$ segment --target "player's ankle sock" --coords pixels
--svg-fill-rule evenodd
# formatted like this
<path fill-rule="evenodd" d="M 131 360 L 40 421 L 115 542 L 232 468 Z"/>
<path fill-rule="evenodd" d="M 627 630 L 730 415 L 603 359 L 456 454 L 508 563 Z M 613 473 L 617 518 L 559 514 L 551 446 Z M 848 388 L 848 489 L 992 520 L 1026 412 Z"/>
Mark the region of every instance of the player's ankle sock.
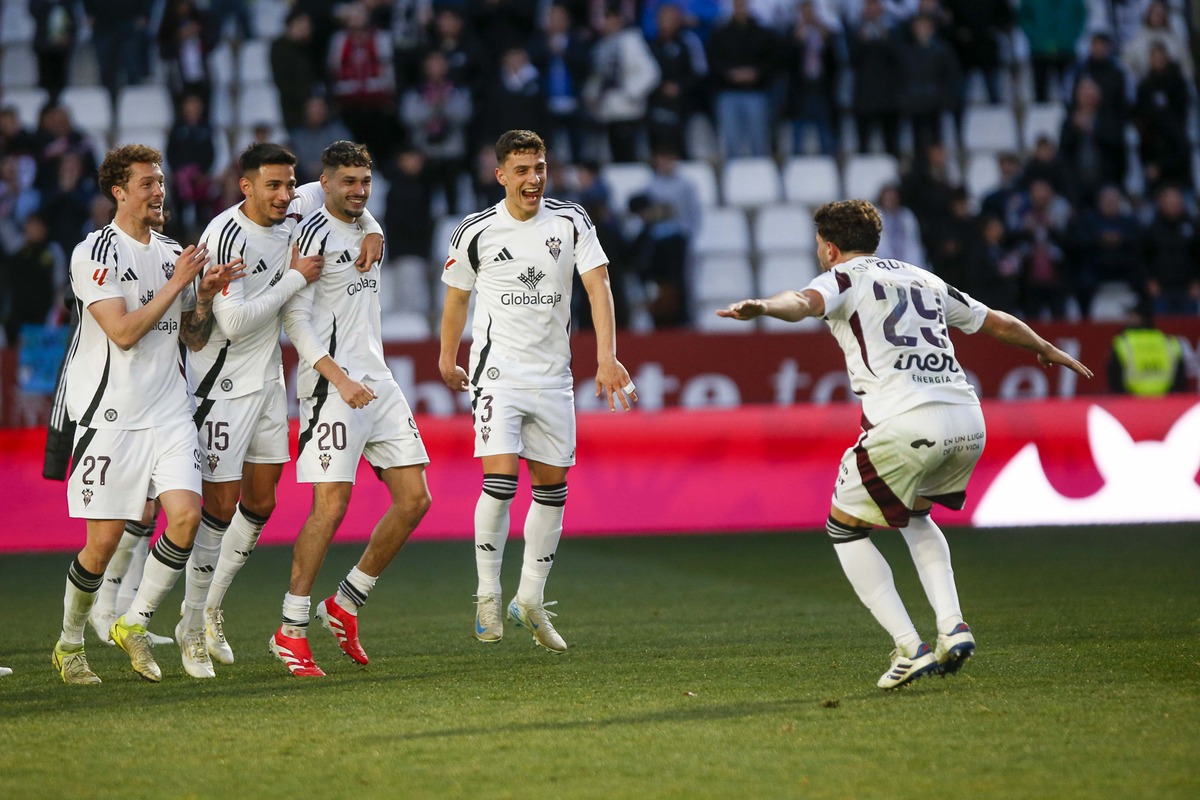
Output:
<path fill-rule="evenodd" d="M 869 528 L 843 525 L 830 517 L 827 521 L 827 531 L 835 544 L 834 548 L 845 573 L 860 600 L 897 643 L 908 642 L 917 635 L 913 624 L 895 588 L 892 572 L 885 559 L 869 538 Z"/>
<path fill-rule="evenodd" d="M 144 526 L 138 523 L 126 522 L 125 532 L 136 537 L 130 560 L 115 600 L 114 612 L 118 617 L 126 613 L 140 585 L 141 580 L 149 550 L 149 544 L 154 532 L 155 527 L 153 523 Z"/>
<path fill-rule="evenodd" d="M 139 540 L 136 534 L 129 532 L 130 523 L 126 523 L 126 529 L 122 535 L 105 571 L 102 584 L 95 595 L 95 606 L 106 612 L 115 612 L 117 601 L 123 581 L 127 573 Z"/>
<path fill-rule="evenodd" d="M 909 525 L 901 530 L 909 549 L 927 597 L 936 614 L 938 632 L 948 633 L 963 620 L 952 567 L 950 551 L 945 536 L 929 515 L 925 514 L 911 516 Z"/>
<path fill-rule="evenodd" d="M 524 605 L 542 605 L 544 598 L 544 588 L 553 563 L 556 550 L 562 534 L 567 490 L 567 483 L 534 486 L 532 490 L 533 500 L 527 515 L 524 528 L 525 543 L 520 584 L 517 593 L 517 600 Z"/>
<path fill-rule="evenodd" d="M 202 510 L 201 520 L 187 566 L 183 620 L 183 630 L 196 630 L 204 626 L 204 613 L 211 583 L 220 552 L 221 540 L 229 526 L 229 522 L 220 520 Z"/>
<path fill-rule="evenodd" d="M 206 604 L 208 608 L 220 608 L 224 598 L 234 578 L 247 561 L 254 549 L 268 518 L 259 516 L 247 510 L 240 503 L 221 542 L 220 555 L 213 576 Z"/>
<path fill-rule="evenodd" d="M 187 563 L 191 550 L 172 543 L 164 533 L 154 545 L 147 560 L 138 592 L 125 616 L 127 624 L 138 624 L 147 625 L 158 607 L 174 586 Z"/>
<path fill-rule="evenodd" d="M 475 553 L 478 579 L 477 596 L 497 595 L 501 593 L 501 570 L 504 548 L 509 534 L 510 524 L 509 510 L 516 493 L 518 481 L 517 476 L 504 474 L 484 474 L 483 479 L 483 489 L 476 505 L 474 521 L 475 531 Z"/>
<path fill-rule="evenodd" d="M 77 558 L 69 565 L 64 597 L 64 612 L 62 629 L 60 640 L 64 645 L 73 647 L 82 645 L 84 640 L 84 629 L 90 612 L 96 600 L 97 593 L 103 581 L 103 575 L 86 571 Z"/>
<path fill-rule="evenodd" d="M 306 638 L 310 617 L 311 600 L 310 596 L 297 596 L 290 593 L 285 594 L 282 610 L 282 628 L 285 636 L 296 638 Z"/>
<path fill-rule="evenodd" d="M 335 602 L 342 608 L 352 615 L 357 615 L 358 611 L 365 603 L 370 592 L 374 588 L 377 578 L 366 574 L 355 566 L 339 584 L 335 597 Z"/>

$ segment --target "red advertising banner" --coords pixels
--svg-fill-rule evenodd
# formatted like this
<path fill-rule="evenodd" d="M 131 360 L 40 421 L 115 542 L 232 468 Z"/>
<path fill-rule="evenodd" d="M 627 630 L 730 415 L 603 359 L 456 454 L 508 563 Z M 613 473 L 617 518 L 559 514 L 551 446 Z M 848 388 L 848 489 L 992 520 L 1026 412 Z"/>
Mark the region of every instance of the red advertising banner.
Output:
<path fill-rule="evenodd" d="M 742 332 L 748 325 L 730 321 L 730 335 L 671 332 L 619 335 L 619 356 L 637 384 L 641 411 L 655 411 L 672 408 L 720 409 L 752 404 L 783 406 L 812 403 L 823 404 L 850 399 L 842 354 L 822 324 L 785 333 Z M 1039 332 L 1090 366 L 1098 376 L 1087 382 L 1065 370 L 1043 371 L 1028 353 L 997 342 L 986 335 L 953 335 L 960 361 L 983 398 L 1014 399 L 1069 398 L 1106 394 L 1104 372 L 1113 336 L 1121 330 L 1117 324 L 1039 324 Z M 467 396 L 446 389 L 437 371 L 438 345 L 436 341 L 387 343 L 385 349 L 394 375 L 416 412 L 444 417 L 466 408 Z M 0 428 L 45 425 L 49 398 L 18 391 L 16 353 L 4 349 L 0 354 Z M 592 383 L 596 365 L 594 340 L 589 333 L 576 334 L 573 345 L 578 407 L 581 411 L 598 410 Z M 1189 387 L 1195 391 L 1200 373 L 1200 317 L 1160 319 L 1162 329 L 1181 336 L 1189 368 Z M 296 356 L 289 346 L 284 349 L 289 380 L 294 375 Z M 467 364 L 465 346 L 460 364 Z"/>
<path fill-rule="evenodd" d="M 571 470 L 566 535 L 648 534 L 813 529 L 823 528 L 841 453 L 856 440 L 860 414 L 854 403 L 780 407 L 756 405 L 730 411 L 668 411 L 582 415 L 579 421 L 578 466 Z M 937 511 L 934 518 L 948 526 L 1071 525 L 1200 520 L 1200 404 L 1194 396 L 1154 400 L 1100 397 L 1083 399 L 984 403 L 988 432 L 985 451 L 968 490 L 967 506 L 962 512 Z M 6 516 L 0 532 L 0 551 L 75 549 L 84 543 L 84 522 L 67 518 L 65 485 L 41 479 L 43 429 L 0 431 L 5 462 L 0 501 Z M 428 477 L 434 505 L 414 537 L 428 539 L 470 539 L 481 477 L 473 452 L 469 417 L 442 418 L 424 415 L 418 421 L 431 458 Z M 390 503 L 383 486 L 364 463 L 338 541 L 364 540 Z M 279 505 L 263 535 L 264 543 L 291 543 L 308 513 L 311 499 L 310 488 L 297 484 L 290 464 L 279 488 Z M 511 515 L 518 536 L 530 499 L 525 475 Z"/>

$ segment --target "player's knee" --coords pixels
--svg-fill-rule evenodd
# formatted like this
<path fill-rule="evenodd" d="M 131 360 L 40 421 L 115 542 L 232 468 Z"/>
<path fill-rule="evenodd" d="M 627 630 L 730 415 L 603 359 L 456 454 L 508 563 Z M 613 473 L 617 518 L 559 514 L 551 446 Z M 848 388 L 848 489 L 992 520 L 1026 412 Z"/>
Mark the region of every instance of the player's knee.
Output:
<path fill-rule="evenodd" d="M 842 523 L 829 516 L 826 522 L 826 532 L 834 544 L 841 544 L 858 540 L 868 538 L 871 528 L 867 526 L 855 526 Z"/>
<path fill-rule="evenodd" d="M 269 496 L 250 498 L 244 498 L 237 508 L 249 519 L 256 522 L 261 520 L 264 524 L 276 508 L 276 499 L 273 493 Z"/>
<path fill-rule="evenodd" d="M 202 508 L 200 503 L 183 505 L 175 509 L 168 516 L 168 524 L 181 530 L 186 530 L 195 533 L 198 529 L 202 519 Z"/>
<path fill-rule="evenodd" d="M 394 507 L 401 516 L 413 526 L 425 516 L 431 506 L 432 500 L 431 495 L 426 487 L 420 491 L 407 493 L 394 501 Z"/>

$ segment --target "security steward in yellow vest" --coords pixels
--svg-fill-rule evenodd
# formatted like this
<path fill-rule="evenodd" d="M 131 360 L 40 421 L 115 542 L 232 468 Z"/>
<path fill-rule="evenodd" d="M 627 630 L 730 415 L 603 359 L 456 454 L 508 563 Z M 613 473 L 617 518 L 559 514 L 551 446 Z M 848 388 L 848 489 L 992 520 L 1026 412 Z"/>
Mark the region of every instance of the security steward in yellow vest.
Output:
<path fill-rule="evenodd" d="M 1170 392 L 1185 392 L 1186 385 L 1181 343 L 1178 338 L 1155 328 L 1146 314 L 1142 311 L 1134 323 L 1114 338 L 1108 366 L 1108 378 L 1111 392 L 1150 397 L 1162 396 Z"/>

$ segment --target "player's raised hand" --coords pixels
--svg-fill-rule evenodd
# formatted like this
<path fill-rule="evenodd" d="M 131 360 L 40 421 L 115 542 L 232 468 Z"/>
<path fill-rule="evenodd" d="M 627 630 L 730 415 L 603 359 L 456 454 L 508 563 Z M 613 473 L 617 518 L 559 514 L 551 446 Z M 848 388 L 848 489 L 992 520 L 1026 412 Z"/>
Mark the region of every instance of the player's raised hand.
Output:
<path fill-rule="evenodd" d="M 227 264 L 211 266 L 201 280 L 197 294 L 199 300 L 207 300 L 224 291 L 231 282 L 244 277 L 245 273 L 243 259 L 239 256 Z"/>
<path fill-rule="evenodd" d="M 351 379 L 347 379 L 339 384 L 337 388 L 342 399 L 353 409 L 363 408 L 376 398 L 376 393 L 363 383 Z"/>
<path fill-rule="evenodd" d="M 171 279 L 189 286 L 203 271 L 209 263 L 209 257 L 206 242 L 198 245 L 190 245 L 184 249 L 176 259 L 174 273 Z"/>
<path fill-rule="evenodd" d="M 1056 364 L 1067 368 L 1086 378 L 1093 378 L 1093 372 L 1079 361 L 1058 347 L 1052 346 L 1045 352 L 1038 355 L 1038 361 L 1044 368 Z"/>
<path fill-rule="evenodd" d="M 356 269 L 360 272 L 366 272 L 383 259 L 384 241 L 383 236 L 377 233 L 365 235 L 360 250 L 360 254 L 355 263 Z"/>
<path fill-rule="evenodd" d="M 468 391 L 469 385 L 469 381 L 466 371 L 460 366 L 456 364 L 445 366 L 440 366 L 440 371 L 444 381 L 449 388 L 455 391 L 462 392 Z"/>
<path fill-rule="evenodd" d="M 632 402 L 637 402 L 636 388 L 626 368 L 615 358 L 612 362 L 599 365 L 596 378 L 596 396 L 599 397 L 603 394 L 611 411 L 615 412 L 618 400 L 625 411 L 630 411 Z"/>
<path fill-rule="evenodd" d="M 299 272 L 305 279 L 307 284 L 311 284 L 319 279 L 324 263 L 323 257 L 318 255 L 307 256 L 302 258 L 299 253 L 298 244 L 292 244 L 290 268 Z"/>
<path fill-rule="evenodd" d="M 716 314 L 721 317 L 739 320 L 750 320 L 762 316 L 766 313 L 766 302 L 760 299 L 749 299 L 730 304 L 726 309 L 717 309 Z"/>

